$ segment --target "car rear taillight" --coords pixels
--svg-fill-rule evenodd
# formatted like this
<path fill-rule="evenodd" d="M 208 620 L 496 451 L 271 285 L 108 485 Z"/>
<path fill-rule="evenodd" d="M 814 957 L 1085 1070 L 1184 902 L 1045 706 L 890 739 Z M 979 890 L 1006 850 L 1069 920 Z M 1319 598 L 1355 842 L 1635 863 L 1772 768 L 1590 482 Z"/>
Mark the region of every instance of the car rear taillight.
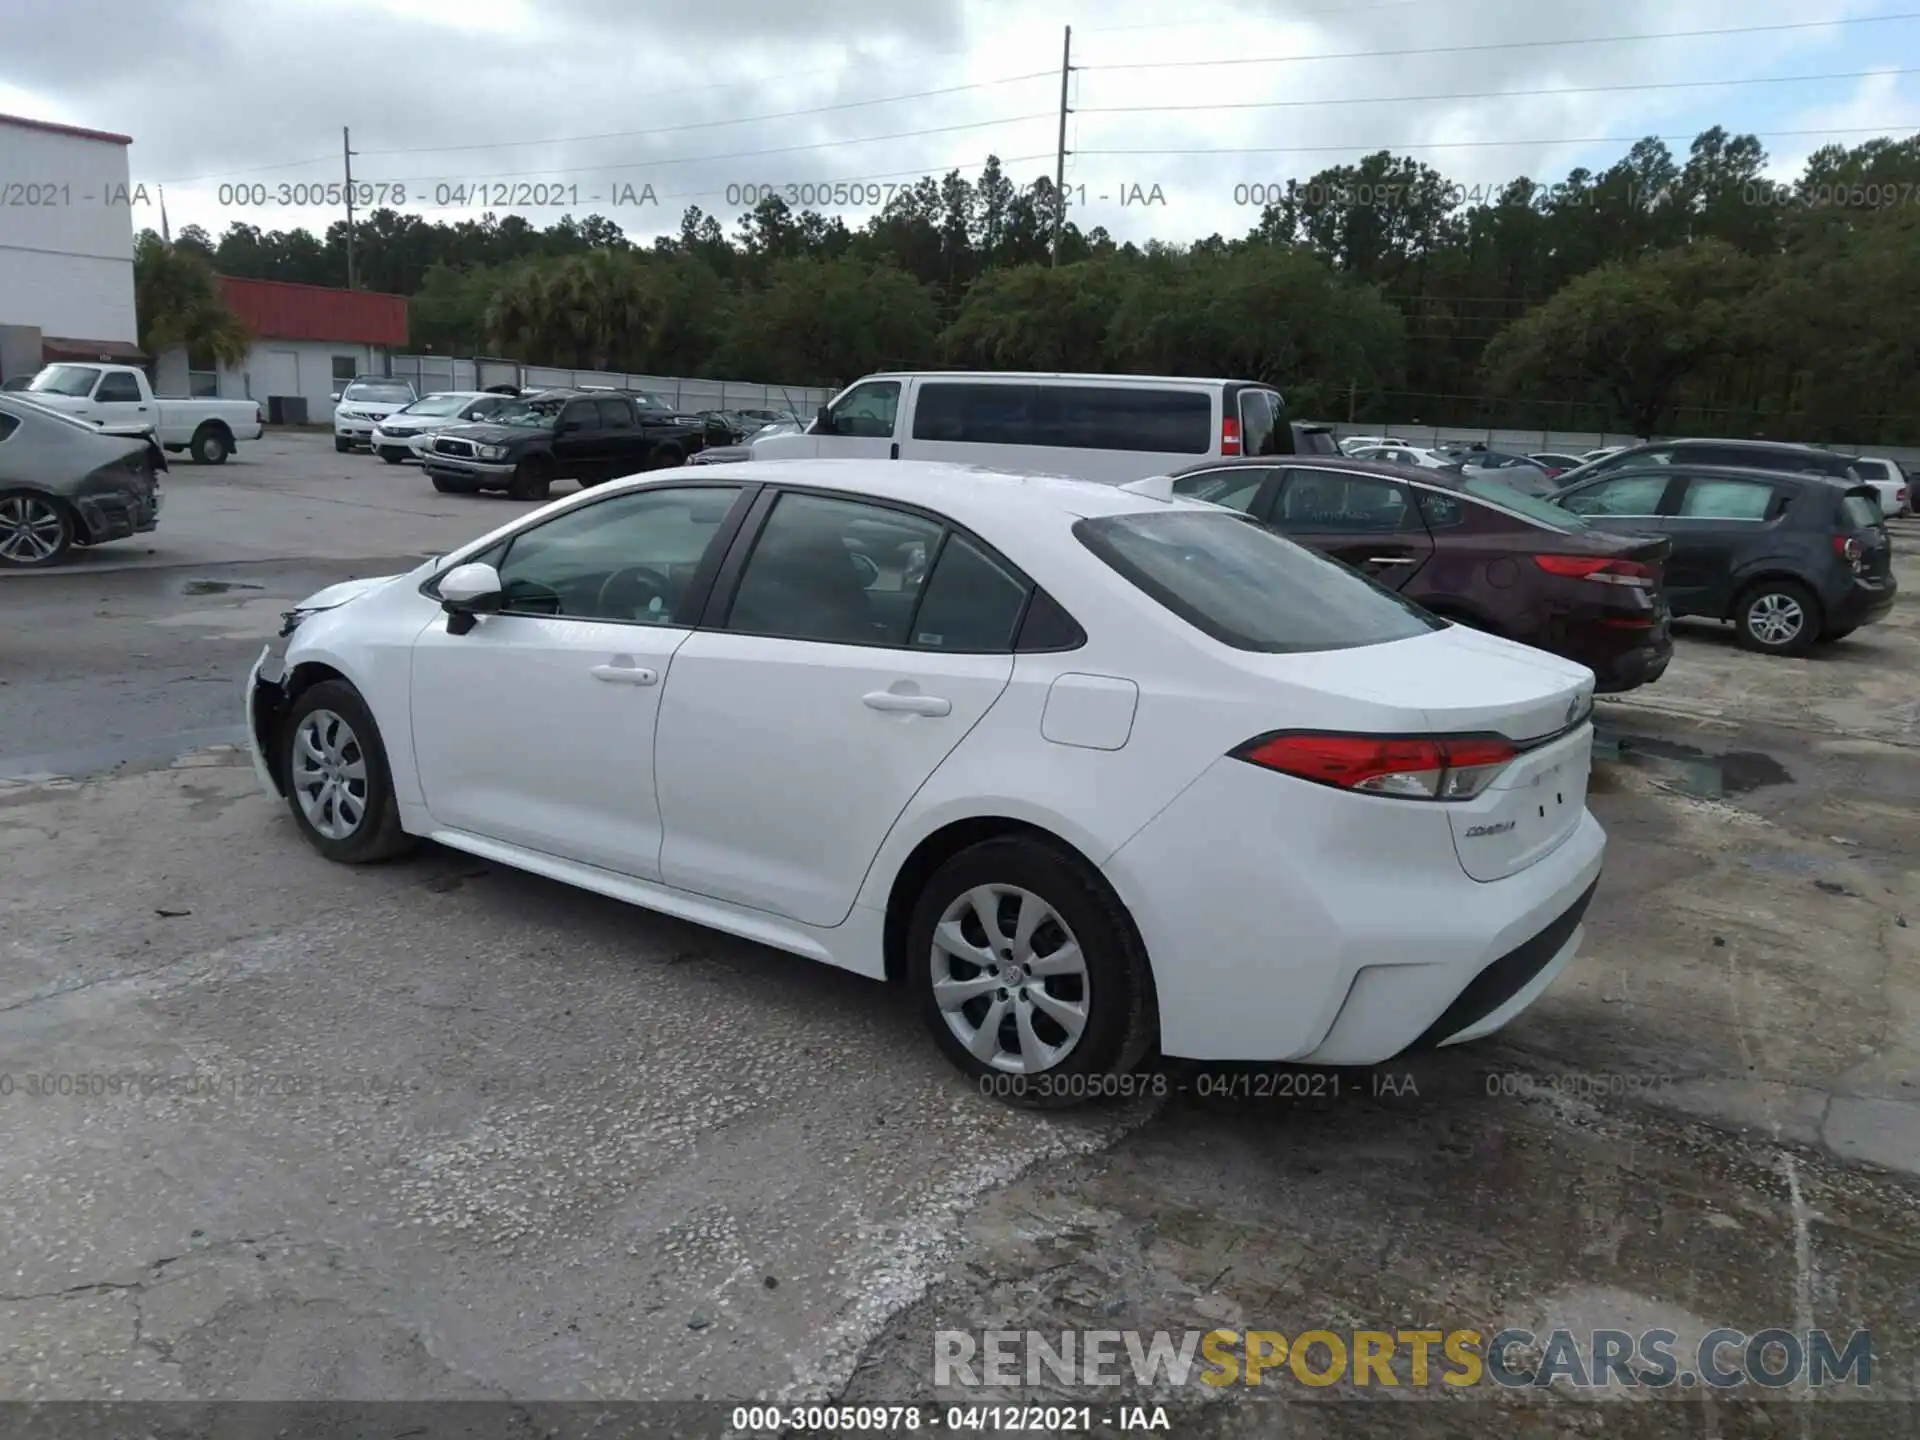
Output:
<path fill-rule="evenodd" d="M 1832 540 L 1833 548 L 1836 554 L 1857 566 L 1860 562 L 1863 552 L 1859 541 L 1856 537 L 1844 535 L 1833 535 Z"/>
<path fill-rule="evenodd" d="M 1258 737 L 1232 752 L 1235 758 L 1303 780 L 1357 792 L 1408 799 L 1451 801 L 1475 798 L 1519 752 L 1512 743 L 1499 737 L 1401 737 L 1360 734 L 1284 733 Z"/>
<path fill-rule="evenodd" d="M 1546 554 L 1532 556 L 1534 563 L 1549 574 L 1641 589 L 1654 589 L 1658 580 L 1657 572 L 1651 567 L 1636 561 L 1584 556 Z"/>
<path fill-rule="evenodd" d="M 1223 418 L 1220 444 L 1222 456 L 1239 456 L 1242 452 L 1242 443 L 1240 425 L 1236 416 L 1228 415 Z"/>

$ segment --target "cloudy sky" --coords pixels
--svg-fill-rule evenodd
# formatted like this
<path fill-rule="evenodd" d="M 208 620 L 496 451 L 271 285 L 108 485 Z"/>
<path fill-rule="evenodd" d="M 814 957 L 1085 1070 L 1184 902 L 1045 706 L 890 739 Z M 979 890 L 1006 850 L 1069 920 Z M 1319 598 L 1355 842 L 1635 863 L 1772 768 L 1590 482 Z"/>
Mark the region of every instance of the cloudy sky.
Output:
<path fill-rule="evenodd" d="M 1526 173 L 1547 181 L 1613 161 L 1633 136 L 1660 134 L 1677 150 L 1711 123 L 1759 133 L 1785 178 L 1819 145 L 1920 130 L 1920 20 L 1909 0 L 960 0 L 859 4 L 836 0 L 382 0 L 184 0 L 137 8 L 112 0 L 63 0 L 14 12 L 0 56 L 0 111 L 130 134 L 133 180 L 164 187 L 171 225 L 323 226 L 340 211 L 299 205 L 301 186 L 341 179 L 341 126 L 352 125 L 355 181 L 406 189 L 409 208 L 439 219 L 514 209 L 539 222 L 603 212 L 638 239 L 672 229 L 690 203 L 732 222 L 756 187 L 858 182 L 862 201 L 845 211 L 856 226 L 890 187 L 998 155 L 1019 182 L 1054 169 L 1063 25 L 1073 26 L 1067 181 L 1083 222 L 1134 240 L 1242 233 L 1255 221 L 1260 190 L 1383 147 L 1417 155 L 1472 192 Z"/>

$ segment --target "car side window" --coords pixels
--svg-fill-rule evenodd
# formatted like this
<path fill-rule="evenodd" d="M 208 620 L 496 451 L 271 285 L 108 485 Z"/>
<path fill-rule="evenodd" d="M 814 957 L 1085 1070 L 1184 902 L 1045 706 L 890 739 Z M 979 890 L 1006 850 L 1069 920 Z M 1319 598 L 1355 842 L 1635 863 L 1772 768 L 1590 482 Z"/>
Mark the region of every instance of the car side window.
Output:
<path fill-rule="evenodd" d="M 995 555 L 956 532 L 949 535 L 926 582 L 913 623 L 912 644 L 915 649 L 1000 653 L 1010 651 L 1024 610 L 1029 587 L 1023 579 Z"/>
<path fill-rule="evenodd" d="M 595 402 L 589 399 L 571 401 L 564 406 L 558 419 L 557 429 L 563 429 L 569 426 L 576 426 L 580 429 L 590 431 L 601 428 Z"/>
<path fill-rule="evenodd" d="M 834 435 L 873 438 L 890 438 L 894 433 L 900 397 L 900 383 L 892 381 L 874 381 L 854 386 L 830 411 Z"/>
<path fill-rule="evenodd" d="M 0 442 L 6 441 L 18 427 L 19 421 L 10 415 L 0 413 Z"/>
<path fill-rule="evenodd" d="M 102 402 L 138 402 L 141 398 L 139 387 L 133 376 L 115 371 L 106 375 L 102 380 L 95 394 L 95 400 Z"/>
<path fill-rule="evenodd" d="M 1387 478 L 1308 469 L 1288 470 L 1285 485 L 1273 516 L 1273 523 L 1288 533 L 1388 533 L 1421 526 L 1403 486 Z"/>
<path fill-rule="evenodd" d="M 1678 513 L 1679 517 L 1758 521 L 1766 520 L 1775 488 L 1756 481 L 1693 478 L 1686 481 Z"/>
<path fill-rule="evenodd" d="M 1465 508 L 1459 500 L 1447 495 L 1419 488 L 1415 493 L 1421 518 L 1430 530 L 1438 530 L 1462 524 L 1465 520 Z"/>
<path fill-rule="evenodd" d="M 1600 482 L 1563 497 L 1559 502 L 1564 508 L 1577 514 L 1596 516 L 1654 517 L 1658 515 L 1660 503 L 1670 479 L 1663 475 L 1630 475 Z"/>
<path fill-rule="evenodd" d="M 632 411 L 629 405 L 620 400 L 600 399 L 595 402 L 599 427 L 608 430 L 631 430 L 635 428 Z"/>
<path fill-rule="evenodd" d="M 1239 467 L 1231 469 L 1202 472 L 1178 478 L 1174 481 L 1173 490 L 1176 495 L 1250 513 L 1263 484 L 1274 472 L 1263 467 Z"/>
<path fill-rule="evenodd" d="M 778 497 L 746 562 L 724 626 L 727 630 L 796 640 L 906 648 L 917 602 L 944 527 L 922 517 L 869 503 L 790 492 Z"/>
<path fill-rule="evenodd" d="M 496 566 L 501 579 L 506 613 L 655 625 L 670 624 L 701 563 L 740 494 L 740 487 L 697 486 L 630 493 L 571 510 L 512 536 Z"/>
<path fill-rule="evenodd" d="M 1275 395 L 1270 391 L 1251 389 L 1241 391 L 1238 398 L 1242 436 L 1242 454 L 1255 457 L 1281 453 L 1277 429 L 1280 417 Z"/>

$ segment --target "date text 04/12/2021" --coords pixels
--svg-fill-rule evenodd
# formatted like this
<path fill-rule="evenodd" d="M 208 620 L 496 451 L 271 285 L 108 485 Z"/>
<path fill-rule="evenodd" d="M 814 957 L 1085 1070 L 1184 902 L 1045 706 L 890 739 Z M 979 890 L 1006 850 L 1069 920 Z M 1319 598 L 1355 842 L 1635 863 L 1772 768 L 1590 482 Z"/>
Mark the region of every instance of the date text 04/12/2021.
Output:
<path fill-rule="evenodd" d="M 1168 1432 L 1173 1427 L 1166 1407 L 1150 1405 L 1086 1406 L 991 1404 L 944 1405 L 883 1405 L 747 1405 L 734 1407 L 730 1418 L 734 1431 L 749 1434 L 870 1434 L 894 1436 L 915 1435 L 925 1432 L 1034 1434 L 1048 1436 L 1093 1432 L 1095 1427 L 1124 1432 Z"/>

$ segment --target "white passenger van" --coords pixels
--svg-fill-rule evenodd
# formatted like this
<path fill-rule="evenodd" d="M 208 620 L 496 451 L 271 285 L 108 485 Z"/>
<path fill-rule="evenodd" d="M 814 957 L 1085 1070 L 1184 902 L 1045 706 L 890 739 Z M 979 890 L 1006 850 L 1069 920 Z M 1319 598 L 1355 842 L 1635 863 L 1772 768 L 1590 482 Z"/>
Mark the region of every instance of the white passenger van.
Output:
<path fill-rule="evenodd" d="M 1258 382 L 1180 377 L 999 372 L 918 372 L 868 375 L 840 392 L 802 433 L 770 436 L 751 445 L 755 460 L 799 458 L 866 458 L 946 461 L 1123 484 L 1213 458 L 1295 453 L 1295 435 L 1279 392 Z"/>

